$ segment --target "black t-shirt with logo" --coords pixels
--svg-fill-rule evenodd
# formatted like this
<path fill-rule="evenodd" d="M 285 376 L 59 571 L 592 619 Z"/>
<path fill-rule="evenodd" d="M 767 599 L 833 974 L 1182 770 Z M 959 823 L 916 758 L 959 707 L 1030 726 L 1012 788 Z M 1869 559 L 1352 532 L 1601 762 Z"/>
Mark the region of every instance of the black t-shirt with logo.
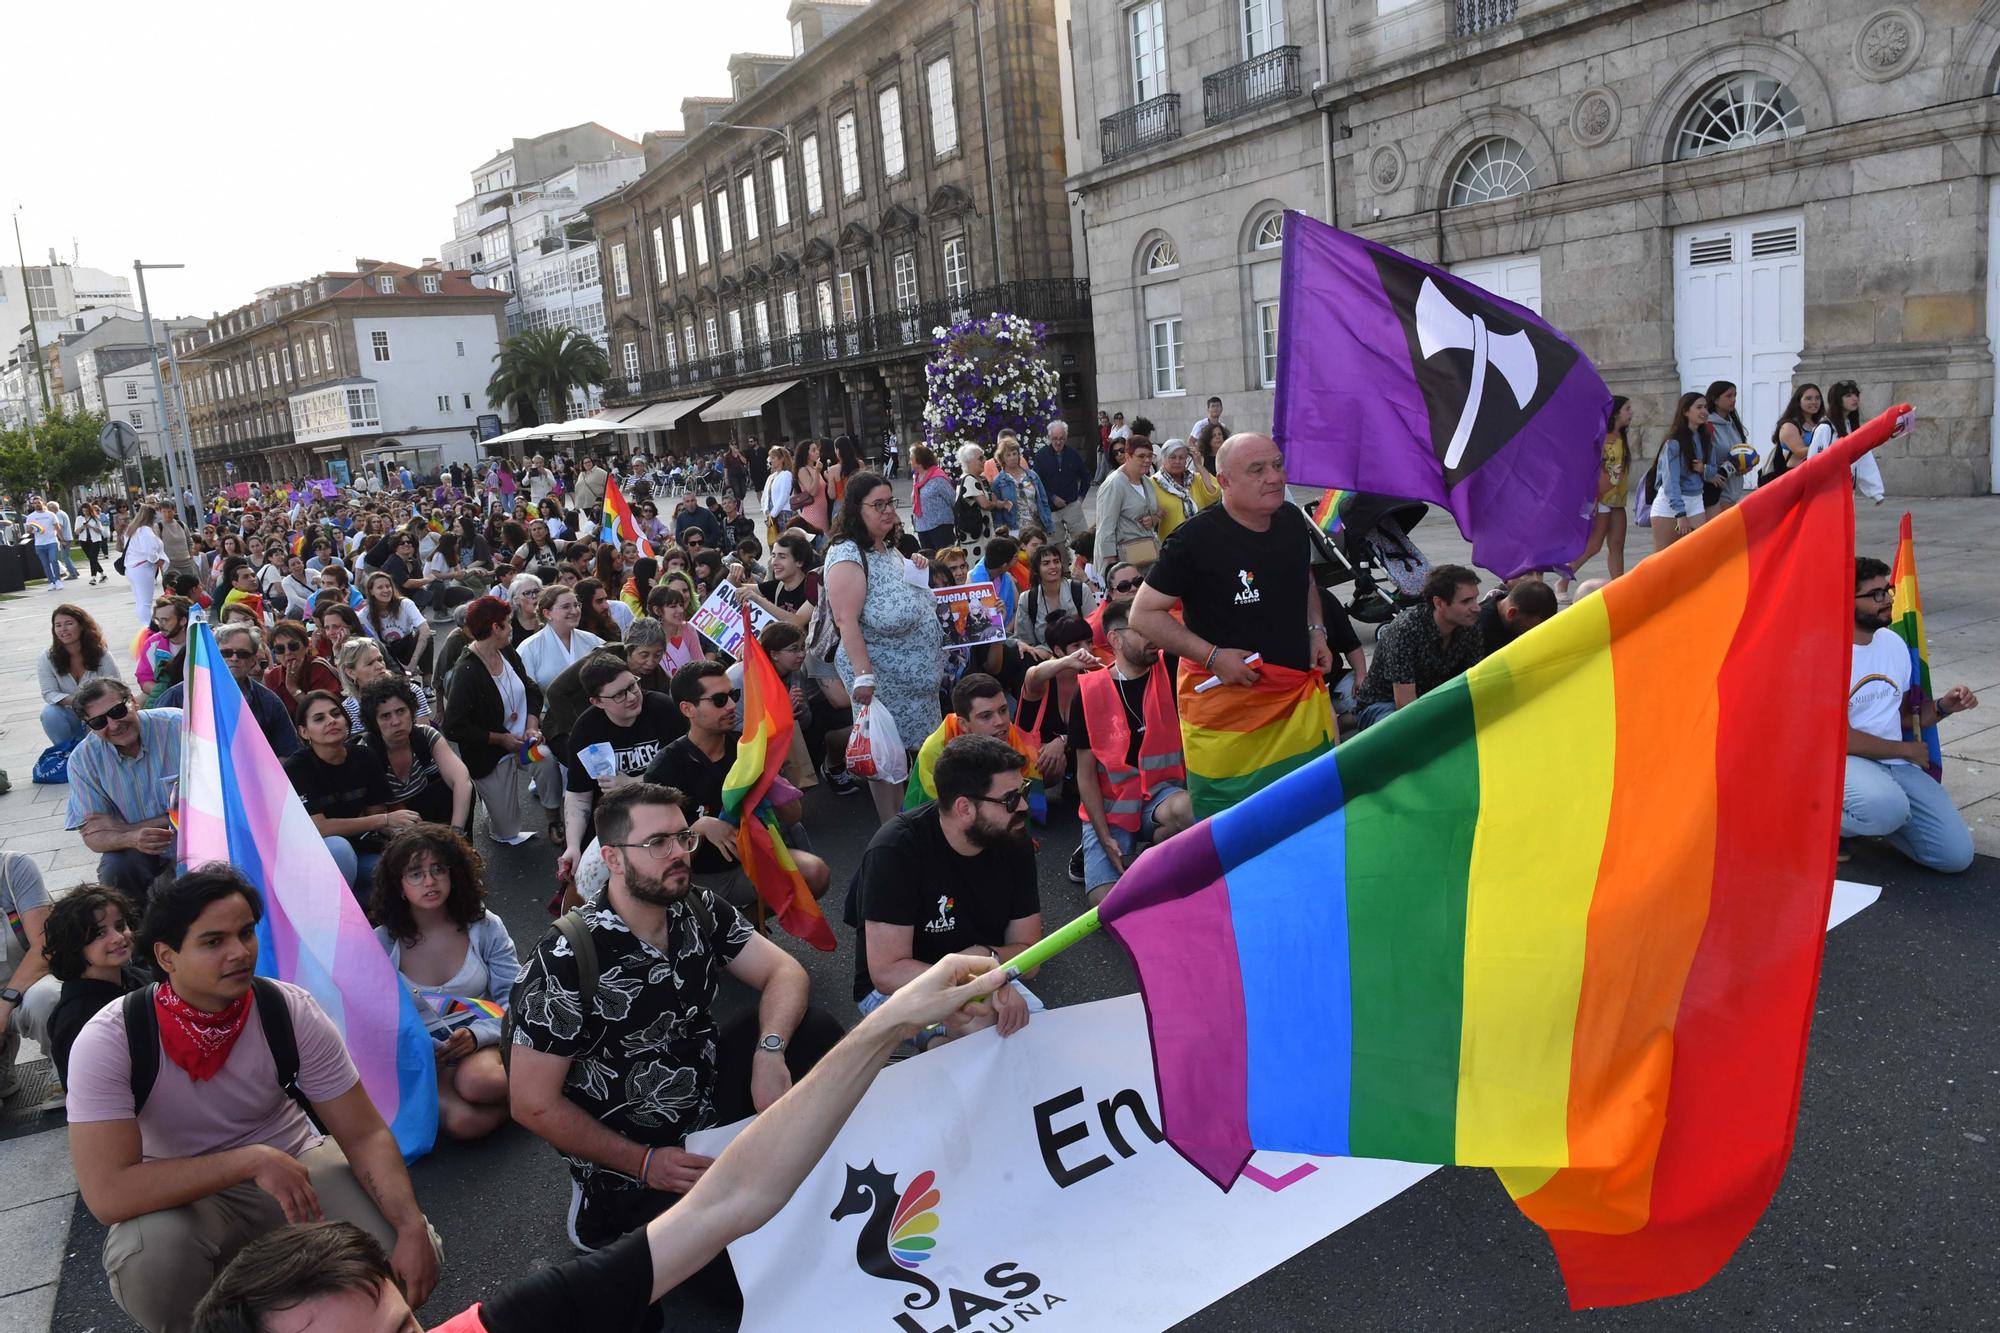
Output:
<path fill-rule="evenodd" d="M 869 973 L 866 942 L 867 921 L 913 926 L 912 958 L 927 965 L 951 953 L 1002 946 L 1010 922 L 1040 912 L 1036 862 L 1029 841 L 983 851 L 972 858 L 960 854 L 946 840 L 935 802 L 900 814 L 876 832 L 865 853 L 858 873 L 862 927 L 857 936 L 854 996 L 859 1002 L 875 989 Z"/>
<path fill-rule="evenodd" d="M 610 743 L 617 758 L 617 773 L 641 777 L 670 742 L 688 730 L 685 717 L 667 694 L 646 692 L 640 712 L 630 727 L 618 727 L 600 707 L 587 707 L 572 727 L 569 740 L 573 753 L 595 743 Z M 592 795 L 599 790 L 597 783 L 580 761 L 567 767 L 566 791 Z"/>
<path fill-rule="evenodd" d="M 1308 518 L 1289 502 L 1273 513 L 1269 527 L 1261 533 L 1242 526 L 1218 503 L 1176 527 L 1146 578 L 1147 585 L 1181 601 L 1187 628 L 1211 644 L 1261 654 L 1265 662 L 1306 671 L 1312 662 L 1306 612 L 1312 550 Z"/>

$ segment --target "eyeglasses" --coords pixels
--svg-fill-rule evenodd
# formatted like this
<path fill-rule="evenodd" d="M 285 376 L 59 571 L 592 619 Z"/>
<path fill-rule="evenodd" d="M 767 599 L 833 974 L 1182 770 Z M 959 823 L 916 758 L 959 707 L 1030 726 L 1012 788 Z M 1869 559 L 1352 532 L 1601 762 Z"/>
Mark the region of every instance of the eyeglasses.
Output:
<path fill-rule="evenodd" d="M 130 701 L 120 701 L 101 714 L 84 718 L 86 726 L 93 731 L 103 731 L 111 721 L 124 719 L 131 711 Z"/>
<path fill-rule="evenodd" d="M 700 700 L 718 708 L 723 707 L 737 700 L 740 696 L 740 692 L 734 691 L 711 693 Z"/>
<path fill-rule="evenodd" d="M 977 801 L 999 804 L 1011 813 L 1018 812 L 1026 805 L 1029 795 L 1029 784 L 1025 782 L 1020 787 L 999 797 L 981 795 L 971 798 Z"/>
<path fill-rule="evenodd" d="M 630 698 L 641 691 L 642 687 L 638 679 L 633 679 L 626 687 L 598 696 L 601 699 L 614 702 L 621 702 Z"/>
<path fill-rule="evenodd" d="M 1858 600 L 1868 600 L 1878 603 L 1887 602 L 1893 600 L 1894 593 L 1892 587 L 1884 587 L 1876 589 L 1859 591 L 1855 594 Z"/>
<path fill-rule="evenodd" d="M 692 855 L 701 844 L 701 835 L 692 829 L 676 833 L 655 835 L 640 842 L 608 845 L 623 850 L 641 850 L 652 856 L 663 856 L 671 848 L 677 847 L 684 853 Z"/>
<path fill-rule="evenodd" d="M 882 501 L 868 501 L 863 504 L 862 508 L 879 514 L 892 513 L 896 507 L 894 499 L 890 499 Z"/>
<path fill-rule="evenodd" d="M 252 650 L 239 648 L 219 648 L 219 652 L 222 657 L 229 660 L 249 660 L 256 658 L 256 652 Z"/>
<path fill-rule="evenodd" d="M 1112 591 L 1121 593 L 1135 591 L 1143 585 L 1143 580 L 1122 580 L 1112 584 Z"/>

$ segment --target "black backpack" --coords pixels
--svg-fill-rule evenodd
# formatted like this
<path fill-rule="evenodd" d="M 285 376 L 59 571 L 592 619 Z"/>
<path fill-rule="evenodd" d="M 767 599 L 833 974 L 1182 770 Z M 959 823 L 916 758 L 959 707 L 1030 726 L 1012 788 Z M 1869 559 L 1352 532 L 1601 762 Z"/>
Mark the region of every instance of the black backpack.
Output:
<path fill-rule="evenodd" d="M 289 1007 L 277 982 L 260 975 L 252 979 L 253 1004 L 273 1058 L 278 1086 L 303 1111 L 319 1133 L 326 1132 L 310 1101 L 298 1085 L 299 1055 Z M 155 1004 L 156 983 L 127 993 L 122 1000 L 127 1044 L 131 1068 L 131 1085 L 135 1118 L 144 1107 L 158 1075 L 160 1051 L 158 1022 Z"/>

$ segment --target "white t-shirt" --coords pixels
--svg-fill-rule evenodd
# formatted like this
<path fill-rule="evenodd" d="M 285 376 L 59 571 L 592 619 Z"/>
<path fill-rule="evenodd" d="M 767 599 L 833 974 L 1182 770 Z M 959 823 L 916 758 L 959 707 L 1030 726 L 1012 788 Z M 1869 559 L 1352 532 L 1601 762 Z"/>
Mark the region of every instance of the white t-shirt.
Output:
<path fill-rule="evenodd" d="M 44 511 L 36 511 L 27 515 L 25 521 L 27 525 L 34 533 L 36 545 L 55 545 L 59 537 L 60 525 L 55 516 Z"/>
<path fill-rule="evenodd" d="M 415 634 L 423 623 L 422 613 L 413 602 L 406 598 L 400 601 L 393 615 L 384 620 L 379 630 L 374 636 L 384 643 L 393 643 L 408 635 Z M 374 622 L 371 614 L 363 613 L 364 628 L 374 629 Z"/>
<path fill-rule="evenodd" d="M 1902 741 L 1902 703 L 1911 681 L 1910 647 L 1890 628 L 1878 629 L 1868 644 L 1853 647 L 1850 678 L 1849 723 L 1853 729 L 1891 741 Z M 1880 762 L 1905 763 L 1900 758 Z"/>

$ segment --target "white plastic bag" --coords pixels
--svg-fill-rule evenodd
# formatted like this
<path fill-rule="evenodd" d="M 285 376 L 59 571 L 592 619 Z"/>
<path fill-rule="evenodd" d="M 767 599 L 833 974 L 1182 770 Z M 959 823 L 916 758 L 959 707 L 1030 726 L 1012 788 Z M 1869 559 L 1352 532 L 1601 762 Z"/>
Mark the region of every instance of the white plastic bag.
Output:
<path fill-rule="evenodd" d="M 870 702 L 856 709 L 847 750 L 847 771 L 855 777 L 894 783 L 903 782 L 908 776 L 908 760 L 898 730 L 888 709 Z"/>

